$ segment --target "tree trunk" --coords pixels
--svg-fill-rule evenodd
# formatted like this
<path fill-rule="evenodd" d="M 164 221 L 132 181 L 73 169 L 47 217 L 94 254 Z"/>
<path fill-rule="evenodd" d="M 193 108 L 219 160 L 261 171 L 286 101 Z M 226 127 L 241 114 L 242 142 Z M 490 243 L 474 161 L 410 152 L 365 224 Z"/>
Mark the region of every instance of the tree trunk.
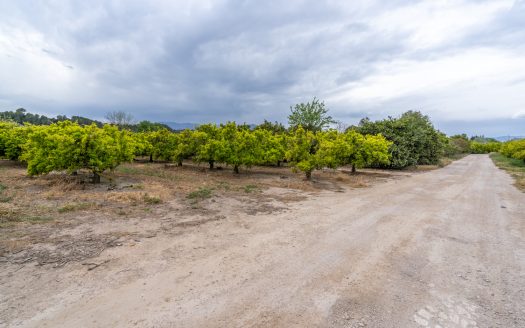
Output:
<path fill-rule="evenodd" d="M 74 170 L 76 171 L 74 171 L 70 174 L 73 176 L 77 176 L 78 175 L 78 171 Z"/>
<path fill-rule="evenodd" d="M 238 165 L 234 165 L 234 172 L 235 174 L 239 174 L 239 166 Z"/>
<path fill-rule="evenodd" d="M 183 164 L 181 160 L 178 161 L 178 166 L 181 167 L 183 166 Z"/>
<path fill-rule="evenodd" d="M 306 171 L 305 174 L 307 180 L 311 180 L 312 171 Z"/>
<path fill-rule="evenodd" d="M 281 162 L 279 159 L 277 162 L 277 167 L 280 167 L 281 166 Z"/>
<path fill-rule="evenodd" d="M 153 162 L 153 155 L 151 154 L 150 153 L 149 162 Z"/>
<path fill-rule="evenodd" d="M 354 164 L 352 164 L 351 174 L 352 172 L 352 174 L 356 173 L 356 165 Z"/>
<path fill-rule="evenodd" d="M 101 179 L 100 180 L 100 176 L 97 172 L 93 172 L 93 176 L 92 183 L 96 184 L 100 183 Z"/>
<path fill-rule="evenodd" d="M 214 167 L 214 162 L 215 161 L 211 160 L 209 162 L 209 169 L 213 169 Z"/>

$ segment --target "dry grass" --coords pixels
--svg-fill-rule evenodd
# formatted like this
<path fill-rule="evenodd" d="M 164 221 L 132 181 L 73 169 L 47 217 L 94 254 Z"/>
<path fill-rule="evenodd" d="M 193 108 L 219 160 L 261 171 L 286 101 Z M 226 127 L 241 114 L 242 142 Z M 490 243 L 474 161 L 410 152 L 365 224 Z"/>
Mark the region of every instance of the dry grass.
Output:
<path fill-rule="evenodd" d="M 509 158 L 499 153 L 491 153 L 490 156 L 496 166 L 506 171 L 513 177 L 515 181 L 514 185 L 520 190 L 525 192 L 525 161 Z"/>
<path fill-rule="evenodd" d="M 0 161 L 0 255 L 14 261 L 23 260 L 29 256 L 41 263 L 52 263 L 59 265 L 75 260 L 96 256 L 106 247 L 110 247 L 115 237 L 108 235 L 107 227 L 126 230 L 131 235 L 136 235 L 135 224 L 147 218 L 147 227 L 166 225 L 163 220 L 167 217 L 176 217 L 177 221 L 169 223 L 178 229 L 196 225 L 192 221 L 196 218 L 216 217 L 218 213 L 218 202 L 233 204 L 234 210 L 253 215 L 283 210 L 290 203 L 304 200 L 310 194 L 325 190 L 342 191 L 348 188 L 361 188 L 388 177 L 387 173 L 376 171 L 362 171 L 351 175 L 348 170 L 324 170 L 314 172 L 312 181 L 305 180 L 303 174 L 294 172 L 288 167 L 255 167 L 235 175 L 230 168 L 209 170 L 204 167 L 188 163 L 181 167 L 156 163 L 133 163 L 121 165 L 113 172 L 106 172 L 102 177 L 102 184 L 89 184 L 89 173 L 80 171 L 77 177 L 60 172 L 38 177 L 28 177 L 24 166 L 12 161 Z M 133 219 L 134 224 L 118 225 Z M 57 249 L 51 254 L 48 249 Z M 179 219 L 186 223 L 179 225 Z"/>

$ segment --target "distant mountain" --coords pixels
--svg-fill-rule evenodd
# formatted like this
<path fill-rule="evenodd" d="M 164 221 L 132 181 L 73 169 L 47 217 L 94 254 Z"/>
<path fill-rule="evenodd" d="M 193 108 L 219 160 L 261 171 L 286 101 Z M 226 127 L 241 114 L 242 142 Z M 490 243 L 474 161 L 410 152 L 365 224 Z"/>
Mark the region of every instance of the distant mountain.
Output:
<path fill-rule="evenodd" d="M 171 129 L 175 130 L 194 129 L 200 124 L 194 123 L 187 123 L 169 122 L 159 122 L 166 125 L 170 127 Z"/>
<path fill-rule="evenodd" d="M 503 142 L 511 140 L 521 139 L 525 139 L 525 136 L 501 136 L 497 137 L 494 137 L 494 139 L 499 140 L 497 141 Z"/>
<path fill-rule="evenodd" d="M 159 122 L 168 126 L 172 129 L 176 131 L 181 130 L 188 129 L 192 129 L 192 130 L 198 127 L 201 124 L 193 123 L 187 123 L 169 122 Z M 249 129 L 255 129 L 256 126 L 257 128 L 257 124 L 249 124 L 247 125 L 251 128 Z"/>

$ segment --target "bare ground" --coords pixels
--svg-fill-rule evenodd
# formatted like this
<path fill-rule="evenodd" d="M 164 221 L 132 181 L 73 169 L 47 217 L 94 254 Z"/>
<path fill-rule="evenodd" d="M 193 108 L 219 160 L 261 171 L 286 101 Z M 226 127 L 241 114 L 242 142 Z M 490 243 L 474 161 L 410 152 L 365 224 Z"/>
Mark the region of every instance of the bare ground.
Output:
<path fill-rule="evenodd" d="M 260 171 L 246 177 L 230 179 L 226 188 L 223 173 L 208 176 L 170 173 L 157 169 L 135 172 L 122 171 L 114 190 L 76 190 L 39 197 L 53 190 L 45 180 L 27 182 L 22 175 L 14 180 L 3 170 L 2 180 L 21 188 L 11 196 L 27 195 L 36 188 L 33 199 L 43 213 L 29 213 L 24 200 L 3 206 L 4 213 L 21 220 L 51 213 L 50 202 L 57 202 L 55 207 L 64 208 L 64 201 L 71 205 L 50 222 L 10 224 L 1 229 L 0 298 L 0 326 L 19 327 L 399 327 L 525 327 L 525 195 L 513 187 L 511 177 L 496 168 L 487 155 L 471 155 L 440 169 L 421 173 L 387 172 L 365 173 L 358 178 L 329 172 L 317 183 L 307 183 L 290 174 Z M 186 195 L 197 186 L 214 188 L 214 196 L 204 199 L 186 199 Z M 134 177 L 144 189 L 129 191 L 125 181 Z M 173 181 L 172 190 L 165 184 L 166 180 Z M 90 193 L 93 199 L 80 199 Z"/>

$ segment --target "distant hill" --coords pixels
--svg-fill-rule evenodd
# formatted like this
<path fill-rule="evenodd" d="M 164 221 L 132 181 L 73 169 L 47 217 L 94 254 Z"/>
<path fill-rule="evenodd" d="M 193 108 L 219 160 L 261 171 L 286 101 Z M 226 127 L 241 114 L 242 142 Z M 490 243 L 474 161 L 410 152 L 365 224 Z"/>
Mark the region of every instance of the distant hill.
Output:
<path fill-rule="evenodd" d="M 168 126 L 173 130 L 177 131 L 187 129 L 195 129 L 201 124 L 195 123 L 187 123 L 169 122 L 160 122 L 160 123 Z M 249 129 L 256 129 L 254 128 L 258 126 L 255 124 L 249 124 L 247 125 L 251 128 Z"/>
<path fill-rule="evenodd" d="M 525 139 L 525 136 L 501 136 L 497 137 L 494 137 L 494 139 L 499 140 L 497 141 L 503 142 L 511 140 L 521 139 Z"/>
<path fill-rule="evenodd" d="M 200 124 L 194 123 L 187 123 L 169 122 L 161 122 L 159 123 L 164 124 L 170 127 L 171 129 L 175 130 L 194 129 Z"/>

